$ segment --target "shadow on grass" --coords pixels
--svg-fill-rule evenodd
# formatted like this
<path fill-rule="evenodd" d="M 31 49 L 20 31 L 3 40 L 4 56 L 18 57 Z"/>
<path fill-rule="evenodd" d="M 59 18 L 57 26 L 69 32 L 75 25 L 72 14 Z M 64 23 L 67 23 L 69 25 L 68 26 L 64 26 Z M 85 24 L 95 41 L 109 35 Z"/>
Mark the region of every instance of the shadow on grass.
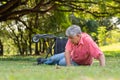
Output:
<path fill-rule="evenodd" d="M 0 61 L 36 61 L 37 57 L 38 56 L 0 56 Z"/>
<path fill-rule="evenodd" d="M 0 61 L 28 61 L 32 62 L 30 61 L 35 62 L 38 57 L 41 57 L 39 56 L 0 56 Z M 104 51 L 105 56 L 108 57 L 120 57 L 120 51 Z"/>

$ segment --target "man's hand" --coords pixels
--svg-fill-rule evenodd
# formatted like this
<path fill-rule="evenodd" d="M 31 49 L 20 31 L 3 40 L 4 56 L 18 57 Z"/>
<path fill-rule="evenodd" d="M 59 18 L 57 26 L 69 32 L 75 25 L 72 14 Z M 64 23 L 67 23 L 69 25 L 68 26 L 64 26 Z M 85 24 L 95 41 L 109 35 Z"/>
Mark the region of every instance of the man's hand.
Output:
<path fill-rule="evenodd" d="M 102 54 L 100 55 L 98 61 L 99 59 L 100 66 L 105 66 L 105 58 L 104 54 Z"/>
<path fill-rule="evenodd" d="M 70 52 L 69 51 L 65 51 L 65 56 L 66 62 L 66 66 L 71 66 L 71 65 Z"/>

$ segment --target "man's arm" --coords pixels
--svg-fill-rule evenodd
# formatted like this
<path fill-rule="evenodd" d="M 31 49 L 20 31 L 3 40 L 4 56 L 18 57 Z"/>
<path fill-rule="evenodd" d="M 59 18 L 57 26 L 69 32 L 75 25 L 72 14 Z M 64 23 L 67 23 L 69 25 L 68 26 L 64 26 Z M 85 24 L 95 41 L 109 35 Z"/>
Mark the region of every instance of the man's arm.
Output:
<path fill-rule="evenodd" d="M 105 66 L 105 58 L 104 54 L 101 54 L 98 59 L 99 61 L 100 66 Z"/>
<path fill-rule="evenodd" d="M 71 66 L 71 62 L 70 55 L 70 51 L 65 51 L 65 56 L 66 62 L 66 66 Z"/>

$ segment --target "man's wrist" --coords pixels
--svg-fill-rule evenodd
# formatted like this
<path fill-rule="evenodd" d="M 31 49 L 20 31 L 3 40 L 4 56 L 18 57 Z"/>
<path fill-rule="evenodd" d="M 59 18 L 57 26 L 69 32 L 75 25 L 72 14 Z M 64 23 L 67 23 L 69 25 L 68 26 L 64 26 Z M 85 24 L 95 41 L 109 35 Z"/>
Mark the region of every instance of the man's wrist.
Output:
<path fill-rule="evenodd" d="M 71 66 L 71 64 L 67 64 L 67 66 Z"/>

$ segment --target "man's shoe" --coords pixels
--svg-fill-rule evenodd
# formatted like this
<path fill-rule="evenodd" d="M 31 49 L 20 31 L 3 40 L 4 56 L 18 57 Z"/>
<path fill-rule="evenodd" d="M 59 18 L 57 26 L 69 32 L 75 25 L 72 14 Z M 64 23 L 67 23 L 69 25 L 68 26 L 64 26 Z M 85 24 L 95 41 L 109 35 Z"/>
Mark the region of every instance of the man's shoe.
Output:
<path fill-rule="evenodd" d="M 46 60 L 45 58 L 38 58 L 37 61 L 38 66 L 39 64 L 43 64 Z"/>

